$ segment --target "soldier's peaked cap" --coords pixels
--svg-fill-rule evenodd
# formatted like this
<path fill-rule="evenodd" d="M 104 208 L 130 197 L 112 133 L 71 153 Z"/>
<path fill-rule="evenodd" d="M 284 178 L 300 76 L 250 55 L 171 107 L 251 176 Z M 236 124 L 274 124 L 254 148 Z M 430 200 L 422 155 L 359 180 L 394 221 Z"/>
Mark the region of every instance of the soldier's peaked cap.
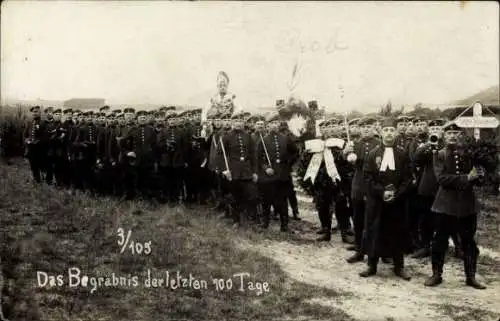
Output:
<path fill-rule="evenodd" d="M 354 125 L 358 125 L 358 124 L 361 119 L 359 118 L 356 118 L 352 119 L 348 121 L 348 125 L 352 126 Z"/>
<path fill-rule="evenodd" d="M 144 110 L 139 110 L 141 111 L 137 111 L 136 115 L 139 116 L 145 116 L 149 113 L 148 112 Z"/>
<path fill-rule="evenodd" d="M 408 116 L 404 115 L 401 115 L 397 117 L 396 120 L 398 123 L 401 122 L 408 122 L 409 120 Z"/>
<path fill-rule="evenodd" d="M 444 131 L 461 131 L 462 129 L 454 122 L 450 122 L 446 124 L 445 124 L 443 128 Z"/>
<path fill-rule="evenodd" d="M 359 119 L 358 125 L 361 126 L 368 125 L 372 125 L 376 123 L 377 121 L 377 119 L 372 117 L 368 117 L 364 118 L 363 117 L 360 121 Z"/>
<path fill-rule="evenodd" d="M 276 112 L 271 112 L 266 118 L 267 122 L 280 121 L 280 118 L 278 113 Z"/>
<path fill-rule="evenodd" d="M 58 108 L 59 109 L 56 109 L 52 112 L 55 113 L 62 113 L 62 109 Z"/>
<path fill-rule="evenodd" d="M 107 105 L 101 107 L 100 106 L 99 111 L 106 111 L 110 110 L 110 107 Z"/>
<path fill-rule="evenodd" d="M 63 111 L 64 114 L 68 114 L 73 113 L 73 110 L 70 108 L 66 109 Z"/>
<path fill-rule="evenodd" d="M 125 108 L 123 112 L 126 113 L 135 113 L 135 109 L 133 108 Z"/>
<path fill-rule="evenodd" d="M 156 111 L 154 115 L 155 117 L 156 118 L 161 118 L 165 117 L 165 112 L 163 111 L 157 111 L 157 113 Z"/>
<path fill-rule="evenodd" d="M 117 114 L 118 113 L 122 113 L 122 110 L 120 109 L 116 109 L 112 111 L 112 113 Z"/>
<path fill-rule="evenodd" d="M 442 126 L 444 125 L 446 121 L 443 119 L 437 119 L 429 121 L 428 126 Z"/>
<path fill-rule="evenodd" d="M 426 122 L 428 121 L 428 117 L 425 115 L 416 115 L 415 117 L 414 115 L 413 121 L 416 122 Z"/>
<path fill-rule="evenodd" d="M 53 107 L 48 107 L 44 109 L 44 112 L 47 113 L 52 113 L 54 109 Z"/>
<path fill-rule="evenodd" d="M 394 117 L 387 117 L 382 121 L 381 125 L 382 129 L 384 127 L 396 127 L 398 120 L 393 118 Z"/>
<path fill-rule="evenodd" d="M 39 110 L 41 109 L 40 106 L 34 106 L 30 108 L 30 112 L 40 111 Z"/>

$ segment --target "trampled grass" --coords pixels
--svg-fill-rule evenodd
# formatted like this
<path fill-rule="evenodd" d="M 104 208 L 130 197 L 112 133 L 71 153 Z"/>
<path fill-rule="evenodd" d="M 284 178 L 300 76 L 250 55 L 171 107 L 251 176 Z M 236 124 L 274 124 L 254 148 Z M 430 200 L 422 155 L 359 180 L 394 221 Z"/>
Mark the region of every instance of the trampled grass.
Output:
<path fill-rule="evenodd" d="M 235 244 L 249 233 L 240 233 L 205 209 L 160 207 L 142 201 L 122 202 L 109 198 L 94 199 L 85 194 L 72 195 L 67 191 L 45 186 L 34 188 L 26 165 L 16 161 L 14 166 L 0 166 L 0 237 L 2 241 L 2 270 L 7 290 L 2 299 L 2 307 L 11 320 L 198 320 L 279 320 L 297 318 L 339 320 L 351 320 L 346 314 L 336 309 L 305 303 L 312 297 L 337 297 L 343 294 L 328 289 L 295 282 L 288 278 L 276 263 L 255 252 L 237 250 Z M 207 289 L 191 287 L 172 289 L 167 287 L 149 288 L 144 285 L 148 268 L 154 276 L 165 278 L 165 272 L 169 270 L 170 278 L 175 278 L 177 271 L 183 276 L 207 281 Z M 133 231 L 130 239 L 142 243 L 151 241 L 151 253 L 147 255 L 132 254 L 129 248 L 120 254 L 118 228 Z M 132 284 L 94 286 L 92 277 L 111 277 L 112 273 L 129 281 L 137 275 L 137 287 Z M 55 276 L 62 275 L 63 285 L 38 286 L 37 271 Z M 88 286 L 70 286 L 68 270 L 74 266 L 81 271 L 80 277 L 71 280 L 83 281 L 82 274 L 89 275 Z M 231 279 L 234 285 L 231 290 L 216 290 L 213 279 Z M 269 290 L 258 295 L 258 290 L 249 290 L 249 282 L 268 282 Z M 250 273 L 244 280 L 244 291 L 240 291 L 240 278 L 233 275 L 242 272 Z"/>

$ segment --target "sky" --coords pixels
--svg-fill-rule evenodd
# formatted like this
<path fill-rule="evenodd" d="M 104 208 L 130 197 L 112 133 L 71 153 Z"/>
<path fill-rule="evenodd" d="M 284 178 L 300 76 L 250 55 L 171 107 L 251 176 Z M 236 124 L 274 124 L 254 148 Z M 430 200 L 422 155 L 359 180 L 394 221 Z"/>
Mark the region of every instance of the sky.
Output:
<path fill-rule="evenodd" d="M 163 2 L 159 1 L 87 2 L 56 1 L 36 2 L 14 0 L 1 2 L 1 99 L 36 99 L 59 100 L 96 97 L 105 98 L 108 104 L 174 104 L 205 105 L 216 92 L 217 73 L 223 69 L 230 77 L 229 90 L 234 93 L 239 104 L 248 109 L 273 106 L 276 99 L 288 97 L 291 93 L 307 101 L 315 99 L 329 111 L 354 110 L 360 111 L 384 104 L 390 99 L 393 104 L 414 104 L 418 102 L 440 104 L 463 98 L 499 83 L 499 4 L 495 1 L 466 3 L 464 7 L 458 2 L 433 3 L 425 2 L 223 2 Z M 290 85 L 294 64 L 299 66 L 294 89 Z"/>

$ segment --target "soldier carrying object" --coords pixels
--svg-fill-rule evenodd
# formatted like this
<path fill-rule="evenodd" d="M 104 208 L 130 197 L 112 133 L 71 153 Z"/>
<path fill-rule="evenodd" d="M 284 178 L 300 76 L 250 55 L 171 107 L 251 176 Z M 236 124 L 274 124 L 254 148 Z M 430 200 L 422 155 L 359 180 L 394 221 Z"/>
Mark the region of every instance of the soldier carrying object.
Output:
<path fill-rule="evenodd" d="M 261 227 L 268 228 L 270 219 L 270 207 L 273 206 L 275 213 L 279 214 L 281 225 L 280 231 L 284 232 L 288 231 L 288 212 L 287 199 L 288 189 L 287 185 L 293 165 L 298 157 L 298 150 L 293 140 L 287 135 L 279 131 L 281 121 L 279 117 L 278 113 L 272 113 L 268 120 L 269 133 L 265 136 L 258 132 L 257 149 L 257 166 L 258 170 L 260 194 L 262 198 L 262 208 L 264 221 Z"/>
<path fill-rule="evenodd" d="M 458 233 L 464 255 L 464 267 L 467 285 L 477 289 L 485 289 L 486 287 L 477 281 L 475 277 L 479 252 L 475 239 L 475 234 L 477 226 L 477 217 L 479 210 L 479 205 L 473 187 L 484 174 L 483 170 L 475 167 L 474 161 L 469 153 L 465 153 L 463 146 L 458 145 L 459 136 L 463 131 L 451 121 L 444 129 L 445 148 L 434 154 L 434 169 L 439 187 L 431 210 L 436 214 L 436 227 L 434 238 L 432 242 L 432 252 L 431 256 L 432 266 L 432 276 L 425 282 L 425 286 L 435 286 L 441 283 L 444 261 L 448 246 L 448 239 L 452 233 Z"/>

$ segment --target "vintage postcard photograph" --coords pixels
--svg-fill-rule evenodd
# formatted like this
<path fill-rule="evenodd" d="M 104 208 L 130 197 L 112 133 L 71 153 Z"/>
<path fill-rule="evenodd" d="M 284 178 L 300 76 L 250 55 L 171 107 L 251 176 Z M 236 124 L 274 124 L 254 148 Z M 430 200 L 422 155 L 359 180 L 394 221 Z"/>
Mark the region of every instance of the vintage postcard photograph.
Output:
<path fill-rule="evenodd" d="M 500 95 L 499 2 L 493 1 L 38 1 L 8 0 L 0 3 L 0 321 L 490 321 L 500 321 Z"/>

